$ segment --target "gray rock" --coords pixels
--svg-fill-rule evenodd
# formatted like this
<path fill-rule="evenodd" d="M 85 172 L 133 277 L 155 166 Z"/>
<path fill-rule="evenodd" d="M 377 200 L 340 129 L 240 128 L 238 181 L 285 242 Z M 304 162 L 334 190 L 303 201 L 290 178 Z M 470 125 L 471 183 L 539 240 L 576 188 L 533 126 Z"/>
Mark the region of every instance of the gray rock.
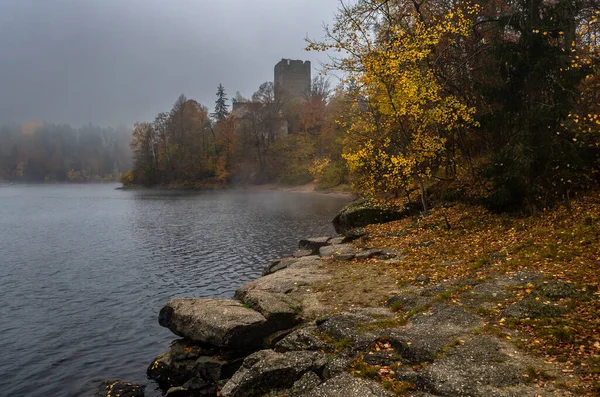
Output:
<path fill-rule="evenodd" d="M 325 353 L 300 351 L 278 353 L 271 350 L 262 350 L 247 357 L 242 366 L 225 385 L 221 390 L 221 396 L 226 397 L 248 397 L 261 396 L 275 390 L 289 389 L 308 372 L 322 373 L 328 359 Z"/>
<path fill-rule="evenodd" d="M 312 351 L 326 351 L 328 352 L 333 350 L 332 346 L 324 342 L 313 334 L 317 327 L 306 327 L 297 330 L 291 333 L 275 344 L 274 349 L 276 352 L 299 351 L 297 350 Z"/>
<path fill-rule="evenodd" d="M 272 262 L 272 264 L 267 267 L 263 273 L 263 276 L 274 273 L 277 271 L 282 270 L 288 268 L 298 268 L 313 267 L 317 267 L 321 265 L 320 256 L 318 255 L 308 255 L 310 256 L 295 257 L 280 259 L 276 261 Z"/>
<path fill-rule="evenodd" d="M 536 294 L 530 294 L 520 301 L 513 304 L 503 311 L 502 312 L 503 316 L 519 318 L 528 318 L 559 317 L 568 312 L 568 308 L 556 304 L 544 297 L 537 296 Z"/>
<path fill-rule="evenodd" d="M 316 282 L 331 278 L 320 269 L 322 262 L 318 257 L 311 256 L 297 259 L 284 269 L 280 270 L 275 273 L 262 277 L 244 285 L 236 290 L 235 297 L 243 301 L 246 293 L 251 290 L 260 290 L 275 293 L 287 294 L 300 287 L 307 286 Z"/>
<path fill-rule="evenodd" d="M 302 397 L 393 397 L 392 393 L 384 389 L 378 384 L 372 381 L 357 378 L 345 373 L 343 373 L 327 381 L 316 387 L 307 393 L 303 394 Z"/>
<path fill-rule="evenodd" d="M 314 254 L 312 250 L 306 249 L 298 249 L 300 250 L 296 250 L 293 255 L 294 258 L 298 258 L 310 256 Z"/>
<path fill-rule="evenodd" d="M 224 347 L 232 349 L 250 349 L 258 347 L 262 344 L 266 332 L 269 328 L 265 316 L 251 309 L 244 307 L 240 302 L 228 299 L 180 298 L 171 300 L 159 313 L 159 324 L 170 329 L 175 334 L 194 341 L 220 347 Z"/>
<path fill-rule="evenodd" d="M 207 381 L 200 376 L 196 376 L 185 383 L 183 387 L 191 392 L 194 397 L 207 397 L 211 397 L 216 396 L 217 392 L 217 382 L 213 383 Z"/>
<path fill-rule="evenodd" d="M 275 293 L 259 290 L 249 290 L 243 297 L 242 302 L 263 315 L 266 319 L 271 332 L 292 328 L 300 322 L 298 304 L 284 294 L 279 293 Z"/>
<path fill-rule="evenodd" d="M 277 272 L 278 271 L 291 267 L 297 268 L 306 267 L 311 267 L 320 265 L 320 257 L 311 255 L 312 256 L 305 256 L 297 258 L 295 257 L 278 259 L 273 261 L 268 265 L 267 265 L 263 271 L 262 276 L 266 276 Z"/>
<path fill-rule="evenodd" d="M 345 237 L 341 236 L 339 237 L 335 237 L 331 238 L 328 242 L 329 245 L 336 245 L 343 244 L 345 239 Z"/>
<path fill-rule="evenodd" d="M 354 202 L 343 208 L 340 212 L 333 220 L 333 225 L 337 233 L 344 234 L 353 229 L 363 227 L 372 224 L 388 222 L 405 218 L 411 215 L 411 208 L 400 209 L 380 204 L 373 200 L 363 199 Z"/>
<path fill-rule="evenodd" d="M 516 294 L 513 289 L 520 287 L 524 287 L 529 283 L 533 283 L 541 277 L 541 273 L 527 272 L 520 271 L 512 274 L 503 275 L 475 285 L 471 290 L 464 293 L 461 296 L 466 306 L 475 307 L 491 308 L 496 306 L 496 303 L 514 298 Z"/>
<path fill-rule="evenodd" d="M 267 275 L 272 274 L 278 271 L 286 268 L 297 260 L 297 258 L 283 258 L 281 259 L 277 259 L 268 264 L 264 269 L 262 273 L 262 277 Z"/>
<path fill-rule="evenodd" d="M 554 280 L 547 281 L 539 282 L 535 289 L 537 293 L 552 300 L 556 300 L 560 299 L 574 297 L 577 293 L 576 288 L 573 284 Z"/>
<path fill-rule="evenodd" d="M 354 359 L 354 355 L 336 354 L 331 357 L 325 367 L 322 378 L 325 379 L 330 379 L 341 374 L 346 373 L 350 365 Z"/>
<path fill-rule="evenodd" d="M 128 397 L 144 397 L 144 392 L 145 386 L 141 386 L 139 385 L 121 381 L 107 381 L 102 383 L 100 389 L 96 395 L 104 397 L 111 397 L 115 396 Z"/>
<path fill-rule="evenodd" d="M 299 248 L 303 250 L 307 250 L 311 251 L 311 254 L 314 255 L 318 254 L 321 247 L 329 245 L 330 237 L 315 237 L 313 238 L 303 239 L 299 241 Z"/>
<path fill-rule="evenodd" d="M 296 382 L 294 384 L 290 391 L 290 396 L 293 397 L 300 396 L 303 394 L 308 392 L 316 387 L 323 382 L 318 375 L 313 372 L 307 372 Z"/>
<path fill-rule="evenodd" d="M 368 235 L 368 231 L 361 227 L 357 227 L 359 228 L 354 228 L 345 232 L 344 233 L 344 238 L 343 242 L 345 243 L 353 241 Z"/>
<path fill-rule="evenodd" d="M 403 382 L 414 383 L 413 384 L 417 382 L 417 372 L 412 369 L 413 368 L 407 367 L 400 367 L 396 372 L 396 379 L 399 381 Z"/>
<path fill-rule="evenodd" d="M 446 396 L 484 397 L 491 396 L 528 396 L 527 387 L 515 389 L 520 383 L 523 370 L 511 357 L 504 353 L 498 341 L 490 336 L 480 335 L 463 345 L 448 352 L 446 356 L 436 361 L 418 373 L 417 386 L 429 392 Z"/>
<path fill-rule="evenodd" d="M 388 299 L 388 305 L 394 308 L 399 309 L 405 312 L 408 312 L 418 308 L 424 307 L 428 305 L 433 302 L 433 298 L 416 295 L 414 293 L 406 292 L 394 296 Z"/>
<path fill-rule="evenodd" d="M 341 244 L 339 245 L 333 245 L 321 247 L 319 251 L 319 255 L 323 258 L 332 258 L 340 260 L 351 260 L 356 255 L 358 251 L 353 246 L 345 244 Z"/>
<path fill-rule="evenodd" d="M 368 331 L 365 329 L 384 318 L 392 318 L 395 316 L 386 309 L 365 309 L 338 313 L 326 316 L 317 320 L 317 327 L 318 331 L 327 335 L 335 341 L 339 342 L 342 341 L 347 344 L 346 348 L 356 351 L 365 349 L 374 343 L 378 338 L 377 333 Z"/>
<path fill-rule="evenodd" d="M 375 257 L 377 257 L 384 254 L 385 251 L 382 249 L 371 248 L 373 249 L 368 249 L 357 253 L 355 257 L 360 260 L 367 259 Z"/>
<path fill-rule="evenodd" d="M 437 304 L 429 311 L 414 315 L 406 326 L 382 331 L 382 336 L 388 339 L 394 349 L 401 355 L 403 359 L 413 364 L 433 361 L 448 346 L 462 336 L 468 335 L 475 329 L 482 326 L 483 322 L 481 318 L 468 312 L 458 305 Z"/>
<path fill-rule="evenodd" d="M 197 378 L 195 384 L 198 384 L 198 380 L 213 385 L 222 379 L 230 377 L 242 365 L 242 360 L 235 355 L 225 356 L 217 350 L 203 348 L 185 340 L 179 340 L 172 343 L 169 351 L 158 356 L 154 360 L 147 369 L 147 374 L 149 378 L 155 380 L 164 391 L 172 387 L 184 385 L 185 383 Z M 194 388 L 186 386 L 190 390 Z"/>

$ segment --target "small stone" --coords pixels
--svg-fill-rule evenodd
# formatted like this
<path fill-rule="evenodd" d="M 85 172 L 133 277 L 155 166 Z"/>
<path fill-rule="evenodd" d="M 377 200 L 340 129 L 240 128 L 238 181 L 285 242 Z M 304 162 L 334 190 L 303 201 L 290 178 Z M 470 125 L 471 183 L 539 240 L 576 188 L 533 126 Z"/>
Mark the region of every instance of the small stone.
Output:
<path fill-rule="evenodd" d="M 335 237 L 331 238 L 328 242 L 329 245 L 336 245 L 343 244 L 344 242 L 345 237 L 341 236 L 339 237 Z"/>
<path fill-rule="evenodd" d="M 306 250 L 310 251 L 312 255 L 318 254 L 320 248 L 329 245 L 330 237 L 315 237 L 311 238 L 303 239 L 299 241 L 299 248 L 302 250 Z"/>

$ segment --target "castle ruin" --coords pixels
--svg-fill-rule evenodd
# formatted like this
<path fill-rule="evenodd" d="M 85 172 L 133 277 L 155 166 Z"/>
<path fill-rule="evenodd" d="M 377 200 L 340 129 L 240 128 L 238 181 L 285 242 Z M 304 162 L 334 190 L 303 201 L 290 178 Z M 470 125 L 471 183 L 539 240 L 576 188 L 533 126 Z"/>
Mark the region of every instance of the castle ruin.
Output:
<path fill-rule="evenodd" d="M 277 89 L 276 92 L 280 89 L 282 93 L 289 98 L 294 98 L 305 99 L 309 96 L 311 88 L 311 62 L 298 60 L 283 59 L 274 66 L 274 84 Z"/>

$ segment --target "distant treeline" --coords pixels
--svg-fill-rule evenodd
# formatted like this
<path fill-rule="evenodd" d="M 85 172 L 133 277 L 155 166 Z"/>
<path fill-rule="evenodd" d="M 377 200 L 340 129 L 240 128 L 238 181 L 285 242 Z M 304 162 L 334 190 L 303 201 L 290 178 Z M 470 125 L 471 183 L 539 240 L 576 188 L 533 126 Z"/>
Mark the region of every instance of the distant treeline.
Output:
<path fill-rule="evenodd" d="M 237 93 L 231 113 L 224 87 L 220 85 L 217 90 L 217 97 L 214 112 L 210 113 L 208 109 L 197 102 L 181 95 L 169 112 L 158 114 L 153 122 L 137 123 L 134 128 L 132 146 L 134 157 L 134 167 L 131 173 L 124 175 L 122 182 L 126 184 L 152 186 L 201 186 L 231 183 L 260 183 L 275 182 L 285 184 L 302 184 L 318 179 L 322 187 L 336 186 L 346 182 L 346 169 L 341 155 L 343 132 L 334 121 L 347 107 L 343 93 L 334 93 L 330 90 L 328 82 L 322 78 L 315 78 L 311 90 L 301 98 L 288 96 L 285 92 L 281 92 L 270 82 L 263 83 L 250 99 L 243 98 Z"/>
<path fill-rule="evenodd" d="M 62 181 L 79 182 L 110 180 L 117 180 L 122 173 L 131 167 L 131 151 L 129 145 L 131 138 L 131 130 L 103 128 L 89 124 L 79 128 L 74 128 L 68 125 L 47 124 L 42 122 L 29 122 L 22 125 L 13 124 L 0 126 L 0 180 L 6 180 L 22 182 Z"/>

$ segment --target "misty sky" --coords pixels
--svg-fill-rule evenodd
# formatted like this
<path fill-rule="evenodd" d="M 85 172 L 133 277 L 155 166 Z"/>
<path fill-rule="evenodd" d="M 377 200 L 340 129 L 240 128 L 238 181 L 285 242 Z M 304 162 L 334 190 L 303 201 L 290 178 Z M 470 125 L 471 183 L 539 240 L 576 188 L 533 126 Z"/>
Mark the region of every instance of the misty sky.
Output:
<path fill-rule="evenodd" d="M 325 60 L 324 55 L 304 51 L 304 37 L 322 38 L 322 23 L 331 23 L 339 0 L 0 0 L 0 122 L 22 122 L 33 119 L 57 123 L 69 123 L 75 126 L 90 122 L 104 126 L 130 125 L 137 121 L 151 121 L 159 111 L 168 111 L 181 93 L 213 109 L 217 83 L 223 83 L 230 98 L 238 91 L 248 98 L 263 81 L 273 81 L 273 66 L 282 58 L 313 60 L 313 73 L 319 59 Z"/>

